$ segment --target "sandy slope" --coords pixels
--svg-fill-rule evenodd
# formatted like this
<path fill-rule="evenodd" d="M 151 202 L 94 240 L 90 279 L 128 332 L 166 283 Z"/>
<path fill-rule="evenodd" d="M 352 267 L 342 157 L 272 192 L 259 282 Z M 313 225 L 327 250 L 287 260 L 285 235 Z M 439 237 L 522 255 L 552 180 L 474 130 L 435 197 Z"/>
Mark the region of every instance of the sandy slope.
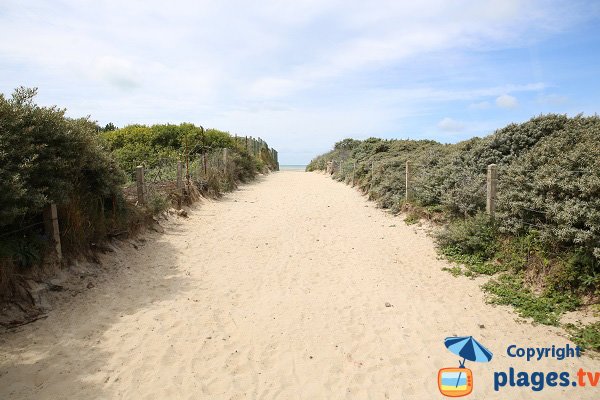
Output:
<path fill-rule="evenodd" d="M 96 287 L 55 308 L 47 319 L 0 336 L 0 398 L 37 399 L 77 398 L 186 399 L 433 399 L 442 397 L 437 390 L 437 369 L 458 366 L 458 359 L 443 347 L 443 338 L 452 335 L 474 335 L 496 354 L 491 364 L 466 363 L 474 371 L 475 391 L 469 398 L 530 399 L 598 398 L 600 388 L 548 388 L 537 394 L 526 388 L 507 388 L 496 394 L 491 386 L 493 371 L 505 371 L 512 365 L 518 370 L 575 372 L 580 367 L 600 371 L 600 361 L 591 359 L 527 361 L 506 357 L 506 347 L 512 343 L 522 346 L 562 345 L 568 341 L 551 328 L 517 323 L 509 310 L 485 305 L 478 281 L 454 277 L 440 270 L 446 263 L 437 259 L 432 242 L 426 234 L 379 210 L 353 190 L 322 175 L 297 172 L 279 172 L 228 196 L 223 201 L 204 203 L 186 220 L 176 222 L 164 235 L 154 234 L 137 250 L 127 245 L 104 258 L 104 268 L 114 270 L 96 281 Z"/>

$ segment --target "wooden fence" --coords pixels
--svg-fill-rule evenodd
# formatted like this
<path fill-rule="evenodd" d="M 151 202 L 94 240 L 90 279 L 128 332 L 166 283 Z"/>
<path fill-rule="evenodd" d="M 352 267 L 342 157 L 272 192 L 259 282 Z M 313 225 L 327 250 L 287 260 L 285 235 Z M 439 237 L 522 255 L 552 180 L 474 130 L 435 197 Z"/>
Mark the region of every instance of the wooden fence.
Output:
<path fill-rule="evenodd" d="M 149 170 L 142 164 L 135 167 L 135 195 L 135 201 L 141 205 L 147 204 L 150 197 L 160 190 L 158 186 L 163 185 L 163 190 L 177 193 L 180 200 L 185 190 L 191 184 L 191 180 L 202 181 L 211 173 L 225 175 L 230 172 L 233 165 L 231 149 L 223 148 L 200 154 L 191 155 L 188 151 L 183 160 L 167 160 L 154 170 Z M 57 209 L 56 204 L 50 202 L 44 210 L 43 215 L 44 230 L 51 243 L 53 252 L 59 260 L 63 258 Z M 266 142 L 259 138 L 235 136 L 234 140 L 238 146 L 243 147 L 252 156 L 260 158 L 266 154 L 274 161 L 275 170 L 279 170 L 278 155 L 276 150 L 268 146 Z M 173 178 L 173 169 L 175 173 Z"/>
<path fill-rule="evenodd" d="M 233 138 L 237 144 L 241 144 L 246 150 L 250 154 L 256 157 L 260 156 L 261 152 L 265 151 L 269 152 L 276 165 L 276 170 L 279 170 L 278 153 L 275 149 L 269 147 L 265 141 L 260 138 L 253 138 L 252 136 L 238 137 L 237 135 Z"/>
<path fill-rule="evenodd" d="M 487 168 L 486 191 L 486 213 L 495 218 L 497 196 L 498 169 L 496 164 L 490 164 Z M 411 161 L 405 161 L 405 199 L 407 202 L 413 199 L 413 187 L 412 183 L 414 174 L 414 166 Z M 332 175 L 343 170 L 345 160 L 339 160 L 327 161 L 326 168 L 326 173 Z M 347 164 L 351 161 L 352 163 L 350 167 L 352 167 L 350 184 L 355 187 L 356 181 L 356 160 L 349 160 L 345 163 Z M 373 182 L 376 162 L 371 160 L 370 177 L 370 181 Z"/>

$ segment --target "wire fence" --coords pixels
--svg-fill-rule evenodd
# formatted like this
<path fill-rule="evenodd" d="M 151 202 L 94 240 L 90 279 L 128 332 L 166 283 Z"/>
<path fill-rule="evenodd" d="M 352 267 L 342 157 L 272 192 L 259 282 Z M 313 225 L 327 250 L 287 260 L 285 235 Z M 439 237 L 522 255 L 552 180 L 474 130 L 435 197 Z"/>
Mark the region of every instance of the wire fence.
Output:
<path fill-rule="evenodd" d="M 482 171 L 466 170 L 461 177 L 453 177 L 450 183 L 430 172 L 436 165 L 416 163 L 399 159 L 389 160 L 374 160 L 358 162 L 351 157 L 330 160 L 325 166 L 326 173 L 353 186 L 358 185 L 362 191 L 368 194 L 370 198 L 376 198 L 383 193 L 394 198 L 398 197 L 398 192 L 403 192 L 404 196 L 399 201 L 411 201 L 416 196 L 422 198 L 428 191 L 435 199 L 450 198 L 454 196 L 464 196 L 463 202 L 472 201 L 471 212 L 483 210 L 494 218 L 505 219 L 538 229 L 558 228 L 561 222 L 556 217 L 557 211 L 548 204 L 533 200 L 524 195 L 520 201 L 510 200 L 509 206 L 502 204 L 501 214 L 497 212 L 499 192 L 512 190 L 516 187 L 529 184 L 532 190 L 536 183 L 531 179 L 531 173 L 546 174 L 559 180 L 566 175 L 574 176 L 569 184 L 576 187 L 581 182 L 577 180 L 589 173 L 598 176 L 598 172 L 585 169 L 569 169 L 544 170 L 540 169 L 510 170 L 505 166 L 490 165 Z M 441 181 L 439 185 L 427 183 L 430 179 Z"/>
<path fill-rule="evenodd" d="M 268 146 L 266 142 L 259 138 L 234 136 L 232 148 L 220 147 L 212 148 L 199 143 L 186 143 L 184 148 L 179 152 L 155 159 L 133 160 L 134 169 L 126 172 L 127 181 L 122 190 L 125 201 L 133 204 L 154 206 L 176 201 L 179 208 L 183 199 L 192 200 L 200 194 L 215 195 L 235 188 L 238 169 L 236 162 L 246 156 L 246 163 L 253 163 L 259 160 L 270 169 L 279 170 L 278 152 Z M 21 236 L 25 238 L 35 235 L 44 235 L 55 242 L 58 254 L 60 254 L 60 235 L 56 205 L 50 202 L 45 208 L 44 215 L 26 214 L 20 222 L 15 222 L 8 226 L 9 230 L 0 233 L 0 239 L 5 240 Z M 112 210 L 115 211 L 115 196 L 113 196 Z M 249 167 L 247 165 L 239 170 Z"/>

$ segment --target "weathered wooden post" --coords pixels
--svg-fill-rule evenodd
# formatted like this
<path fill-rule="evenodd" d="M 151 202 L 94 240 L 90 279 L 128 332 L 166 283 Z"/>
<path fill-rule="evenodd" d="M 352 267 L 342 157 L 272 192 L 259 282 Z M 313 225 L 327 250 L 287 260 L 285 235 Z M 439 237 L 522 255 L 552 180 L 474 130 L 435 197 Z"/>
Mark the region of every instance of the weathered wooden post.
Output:
<path fill-rule="evenodd" d="M 225 148 L 223 150 L 223 168 L 225 174 L 227 172 L 228 154 L 228 150 L 229 149 Z"/>
<path fill-rule="evenodd" d="M 405 168 L 405 199 L 407 202 L 411 200 L 412 196 L 411 179 L 412 181 L 412 165 L 410 161 L 406 161 Z"/>
<path fill-rule="evenodd" d="M 48 235 L 52 243 L 56 253 L 58 260 L 62 260 L 62 250 L 61 246 L 60 235 L 57 212 L 56 204 L 50 202 L 45 208 L 43 212 L 44 224 L 46 234 Z"/>
<path fill-rule="evenodd" d="M 356 161 L 353 162 L 352 180 L 352 186 L 355 186 L 355 179 L 356 165 Z"/>
<path fill-rule="evenodd" d="M 144 171 L 144 167 L 142 166 L 137 166 L 136 169 L 136 175 L 137 191 L 138 203 L 141 204 L 145 204 L 145 192 Z"/>
<path fill-rule="evenodd" d="M 179 161 L 177 163 L 177 185 L 176 187 L 179 194 L 181 194 L 181 191 L 183 187 L 182 167 L 182 163 L 183 162 Z"/>
<path fill-rule="evenodd" d="M 176 188 L 178 196 L 177 197 L 177 201 L 178 209 L 181 209 L 181 200 L 183 192 L 183 181 L 182 162 L 178 160 L 177 165 L 177 179 Z"/>
<path fill-rule="evenodd" d="M 375 163 L 376 162 L 372 161 L 371 166 L 371 177 L 369 185 L 369 192 L 371 192 L 373 187 L 374 179 L 374 175 Z"/>
<path fill-rule="evenodd" d="M 497 187 L 497 164 L 489 164 L 487 171 L 487 194 L 486 211 L 493 219 L 495 216 L 496 205 Z"/>
<path fill-rule="evenodd" d="M 189 158 L 188 141 L 187 134 L 185 137 L 185 141 L 186 165 L 186 182 L 189 187 L 190 182 L 189 163 Z"/>

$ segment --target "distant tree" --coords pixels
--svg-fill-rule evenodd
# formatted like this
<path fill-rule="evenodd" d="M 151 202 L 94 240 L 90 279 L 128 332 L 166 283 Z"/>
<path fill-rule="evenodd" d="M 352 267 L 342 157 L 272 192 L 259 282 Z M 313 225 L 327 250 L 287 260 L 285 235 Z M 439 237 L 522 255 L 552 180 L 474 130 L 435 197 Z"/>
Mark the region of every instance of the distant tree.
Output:
<path fill-rule="evenodd" d="M 103 129 L 103 131 L 107 132 L 109 131 L 113 131 L 117 129 L 119 129 L 111 122 L 107 123 Z"/>

